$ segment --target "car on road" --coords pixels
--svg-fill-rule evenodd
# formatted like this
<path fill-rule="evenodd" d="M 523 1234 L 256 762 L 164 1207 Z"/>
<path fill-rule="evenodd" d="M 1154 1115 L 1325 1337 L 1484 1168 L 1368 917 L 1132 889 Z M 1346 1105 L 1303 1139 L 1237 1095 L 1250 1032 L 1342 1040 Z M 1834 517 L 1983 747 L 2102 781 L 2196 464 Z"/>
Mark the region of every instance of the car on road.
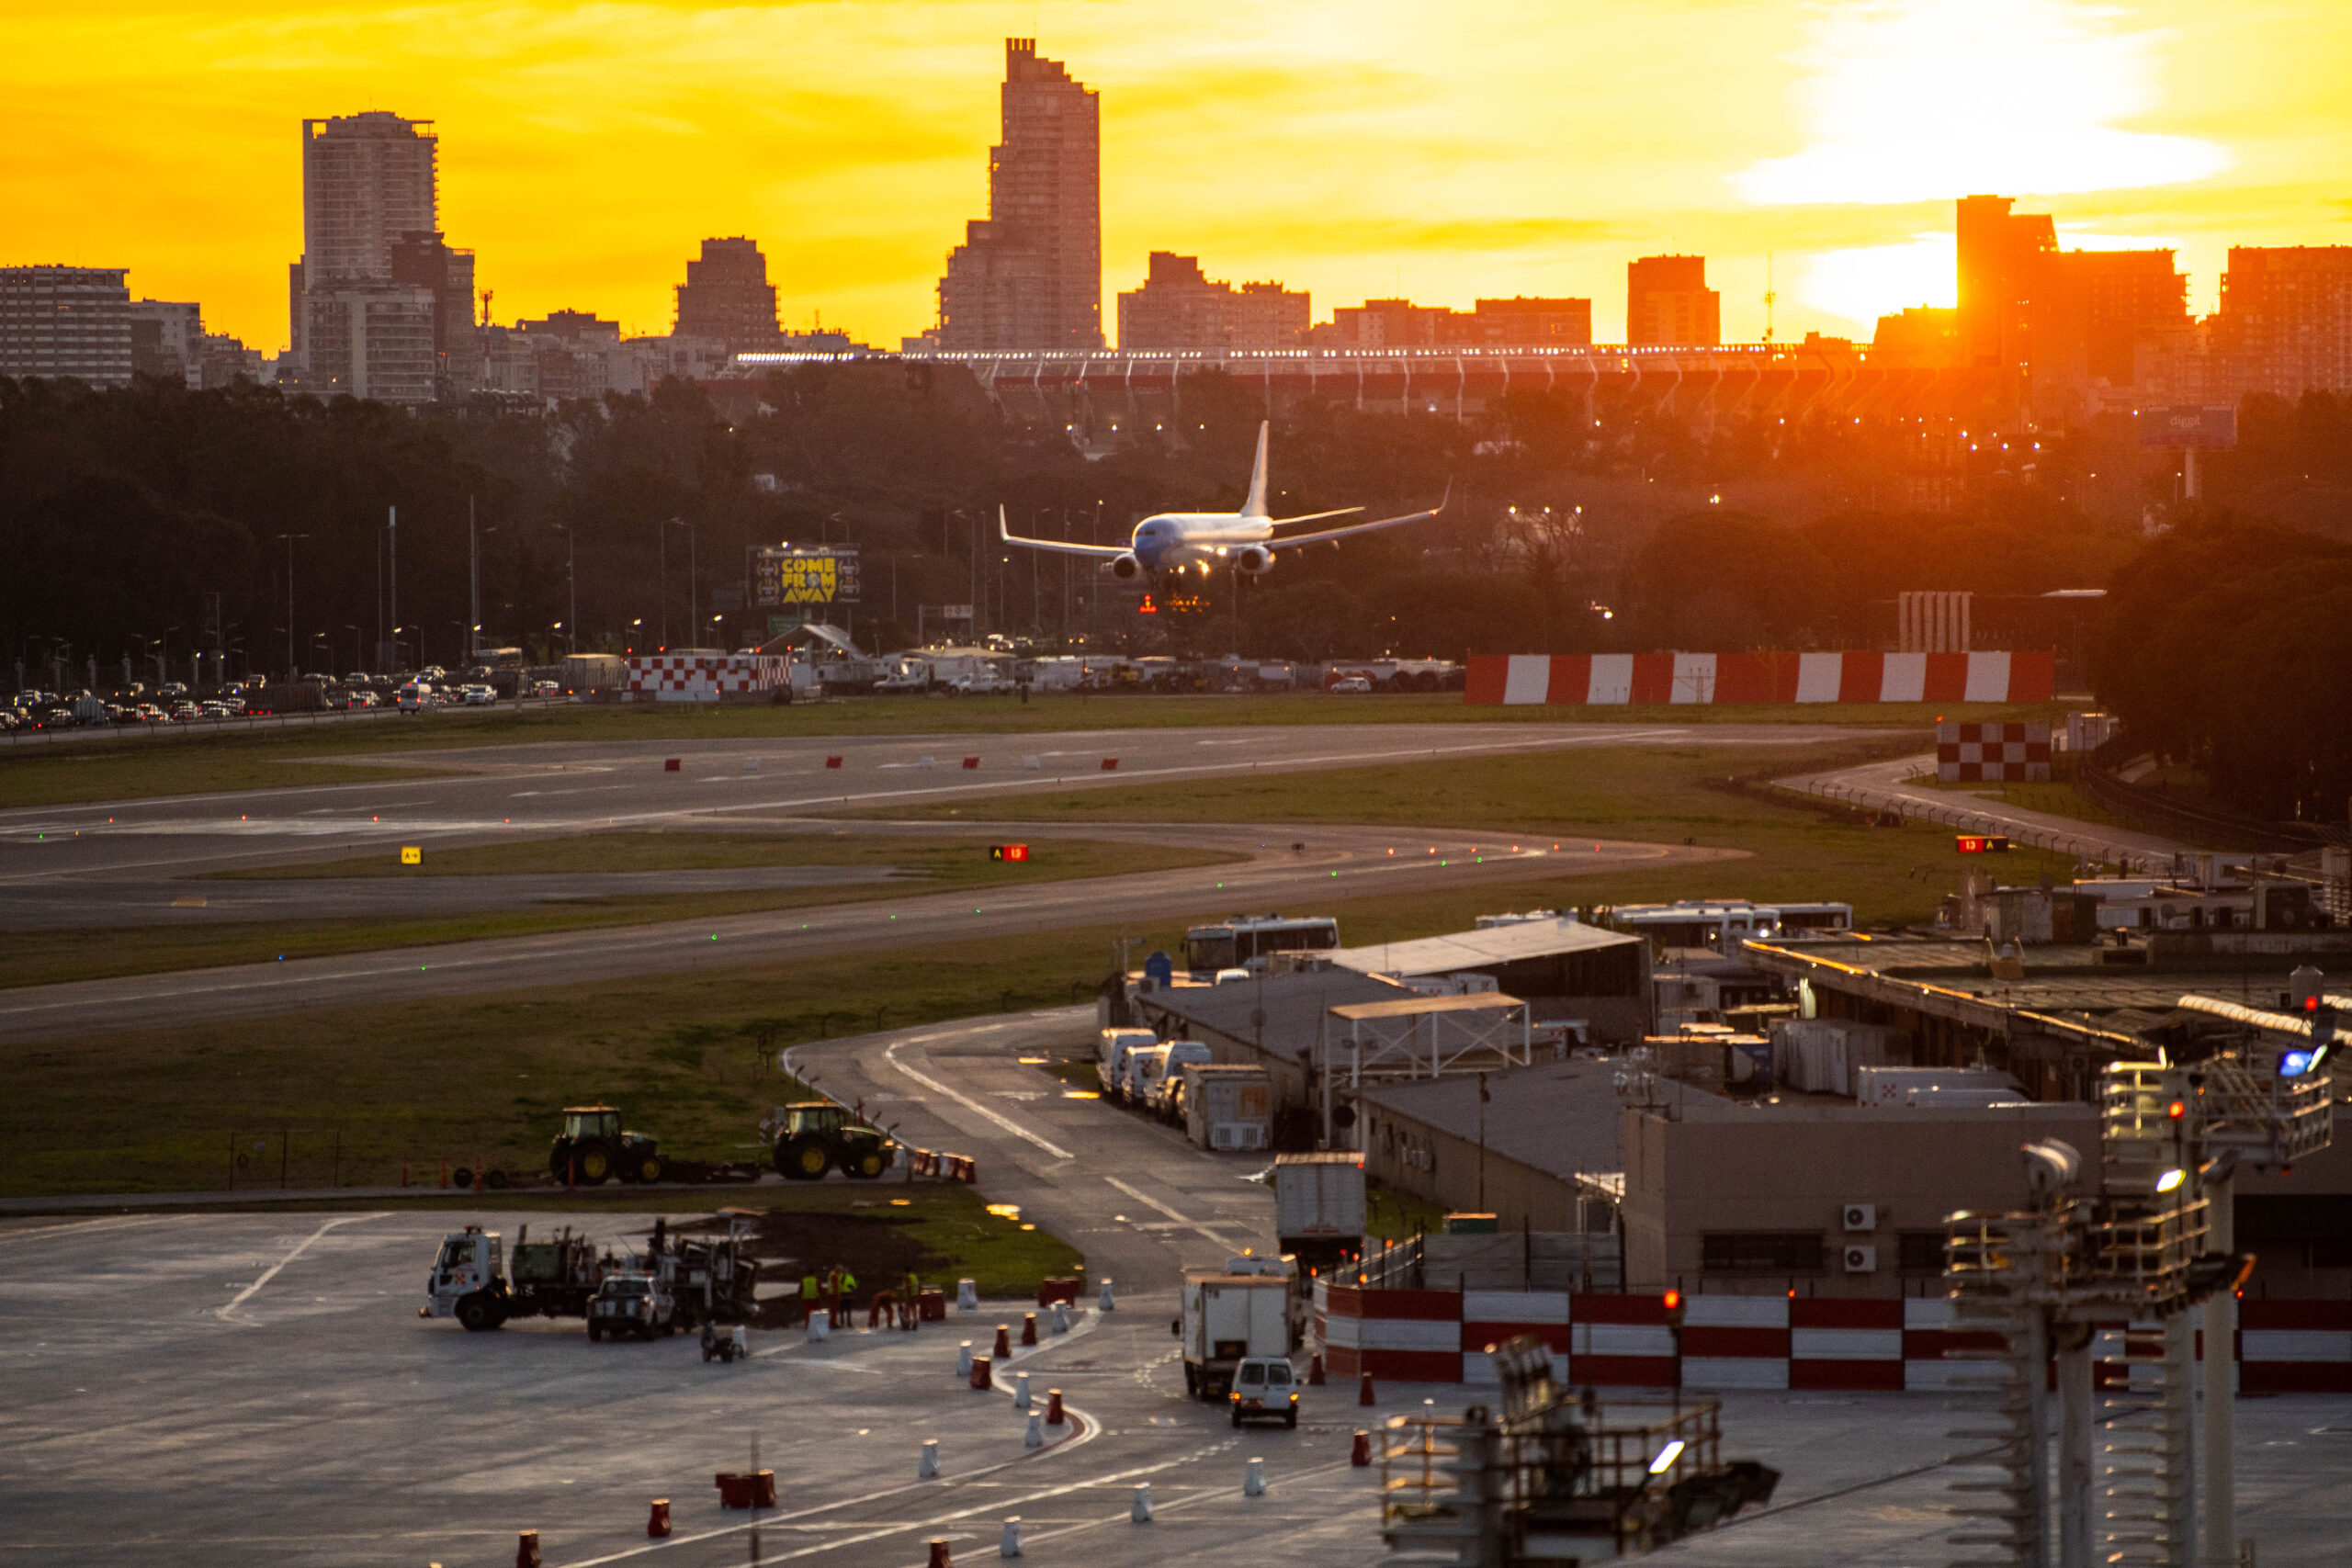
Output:
<path fill-rule="evenodd" d="M 1373 683 L 1368 678 L 1358 675 L 1342 676 L 1334 681 L 1326 688 L 1329 694 L 1368 694 L 1374 690 Z"/>
<path fill-rule="evenodd" d="M 493 705 L 496 700 L 496 694 L 492 688 L 484 684 L 467 684 L 462 689 L 462 702 L 465 706 Z"/>
<path fill-rule="evenodd" d="M 552 698 L 560 694 L 560 689 L 558 682 L 550 680 L 541 680 L 533 683 L 532 694 L 540 698 Z"/>
<path fill-rule="evenodd" d="M 591 1341 L 630 1334 L 650 1341 L 658 1335 L 667 1336 L 676 1333 L 674 1300 L 657 1274 L 625 1270 L 603 1278 L 588 1311 L 587 1330 Z"/>
<path fill-rule="evenodd" d="M 1238 1428 L 1249 1421 L 1279 1419 L 1293 1429 L 1297 1423 L 1298 1385 L 1292 1364 L 1284 1358 L 1250 1357 L 1241 1359 L 1235 1370 L 1229 1398 L 1231 1425 Z"/>

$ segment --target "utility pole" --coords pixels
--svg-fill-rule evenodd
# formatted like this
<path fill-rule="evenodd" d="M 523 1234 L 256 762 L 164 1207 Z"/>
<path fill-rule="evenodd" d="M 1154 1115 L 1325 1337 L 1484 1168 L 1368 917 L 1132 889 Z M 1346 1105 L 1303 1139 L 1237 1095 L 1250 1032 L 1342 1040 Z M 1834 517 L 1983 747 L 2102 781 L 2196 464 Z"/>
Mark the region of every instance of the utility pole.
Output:
<path fill-rule="evenodd" d="M 276 536 L 286 545 L 288 586 L 288 677 L 289 683 L 300 677 L 296 649 L 293 542 L 311 536 L 306 533 L 297 534 L 282 534 Z"/>
<path fill-rule="evenodd" d="M 390 630 L 393 640 L 393 663 L 396 669 L 399 663 L 397 640 L 400 628 L 397 606 L 397 507 L 388 508 L 390 518 L 388 527 L 389 577 L 388 581 Z"/>
<path fill-rule="evenodd" d="M 661 606 L 660 615 L 661 646 L 665 651 L 669 642 L 667 632 L 666 545 L 667 526 L 677 520 L 672 518 L 656 529 L 659 550 L 660 572 L 659 580 Z"/>
<path fill-rule="evenodd" d="M 558 525 L 567 539 L 567 581 L 568 589 L 567 652 L 576 653 L 577 618 L 575 540 L 572 526 L 566 525 Z"/>
<path fill-rule="evenodd" d="M 469 668 L 478 662 L 481 615 L 480 598 L 479 564 L 475 498 L 469 495 L 469 613 L 467 649 L 467 661 Z"/>

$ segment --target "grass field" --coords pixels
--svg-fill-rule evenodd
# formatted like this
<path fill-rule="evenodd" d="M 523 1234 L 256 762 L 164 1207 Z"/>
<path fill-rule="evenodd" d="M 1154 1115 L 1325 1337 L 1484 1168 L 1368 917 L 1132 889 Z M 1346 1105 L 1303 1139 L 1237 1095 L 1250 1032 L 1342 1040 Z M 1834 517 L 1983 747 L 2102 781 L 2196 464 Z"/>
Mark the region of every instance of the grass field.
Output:
<path fill-rule="evenodd" d="M 2062 705 L 1815 705 L 1801 706 L 1531 707 L 1464 705 L 1459 694 L 1325 695 L 1299 693 L 1230 696 L 1052 696 L 1023 704 L 1012 697 L 857 699 L 783 706 L 701 707 L 690 705 L 570 705 L 520 710 L 456 711 L 222 733 L 142 732 L 111 740 L 0 747 L 0 809 L 424 776 L 414 768 L 334 762 L 334 759 L 514 744 L 560 742 L 683 742 L 741 739 L 914 734 L 1014 734 L 1102 728 L 1365 723 L 1615 722 L 1632 724 L 1797 723 L 1923 730 L 1939 716 L 1973 721 L 2046 719 Z"/>
<path fill-rule="evenodd" d="M 853 886 L 567 897 L 559 905 L 415 918 L 283 920 L 140 928 L 39 930 L 9 932 L 0 988 L 467 942 L 560 931 L 628 926 L 796 908 L 877 901 L 958 888 L 1107 876 L 1238 861 L 1246 857 L 1214 851 L 1082 840 L 1058 840 L 1028 863 L 1004 863 L 988 860 L 982 841 L 707 836 L 741 841 L 737 859 L 695 835 L 622 834 L 491 846 L 436 852 L 435 870 L 445 875 L 551 871 L 673 869 L 707 865 L 896 865 L 911 874 L 903 879 Z M 231 876 L 364 876 L 421 870 L 399 866 L 389 852 L 364 860 L 272 868 Z M 598 844 L 603 840 L 629 840 L 607 847 L 623 864 L 603 863 Z"/>

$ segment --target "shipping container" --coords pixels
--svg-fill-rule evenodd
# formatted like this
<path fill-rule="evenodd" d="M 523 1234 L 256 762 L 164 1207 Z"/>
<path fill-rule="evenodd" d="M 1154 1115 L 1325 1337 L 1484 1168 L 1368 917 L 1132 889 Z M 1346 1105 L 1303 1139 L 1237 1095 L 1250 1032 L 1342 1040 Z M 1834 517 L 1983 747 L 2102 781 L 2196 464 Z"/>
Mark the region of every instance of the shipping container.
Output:
<path fill-rule="evenodd" d="M 1206 1150 L 1263 1150 L 1271 1145 L 1273 1088 L 1267 1071 L 1261 1067 L 1202 1064 L 1184 1066 L 1187 1135 L 1191 1142 Z"/>

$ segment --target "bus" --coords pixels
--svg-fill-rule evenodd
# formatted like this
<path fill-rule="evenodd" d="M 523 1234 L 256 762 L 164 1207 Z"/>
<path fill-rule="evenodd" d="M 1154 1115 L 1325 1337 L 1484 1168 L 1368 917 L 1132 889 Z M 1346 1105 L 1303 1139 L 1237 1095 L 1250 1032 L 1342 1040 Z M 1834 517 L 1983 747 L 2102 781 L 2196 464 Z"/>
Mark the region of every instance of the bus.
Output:
<path fill-rule="evenodd" d="M 1274 953 L 1332 950 L 1340 945 L 1336 920 L 1329 917 L 1289 918 L 1270 914 L 1263 916 L 1234 918 L 1216 924 L 1189 929 L 1185 936 L 1186 967 L 1193 976 L 1213 977 L 1221 969 L 1242 968 L 1260 975 L 1270 970 Z"/>

